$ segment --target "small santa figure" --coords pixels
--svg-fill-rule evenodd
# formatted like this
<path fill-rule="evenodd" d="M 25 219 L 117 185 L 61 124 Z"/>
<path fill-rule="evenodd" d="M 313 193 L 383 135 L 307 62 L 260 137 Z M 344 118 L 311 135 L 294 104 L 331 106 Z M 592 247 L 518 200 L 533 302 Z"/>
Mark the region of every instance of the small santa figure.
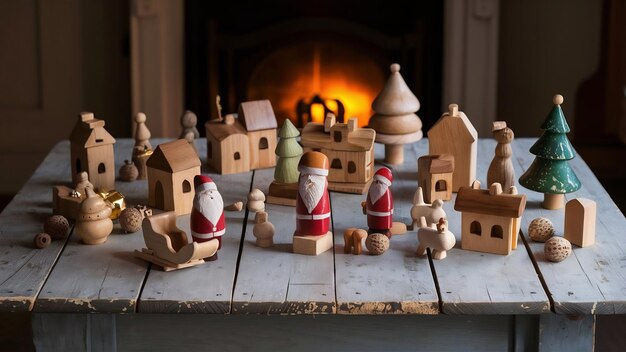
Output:
<path fill-rule="evenodd" d="M 222 236 L 225 232 L 225 221 L 223 200 L 217 189 L 216 185 L 210 177 L 203 175 L 198 175 L 194 176 L 195 194 L 193 201 L 193 208 L 190 217 L 190 225 L 193 241 L 200 243 L 216 239 L 219 243 L 218 250 L 221 249 L 222 241 Z M 212 256 L 204 259 L 211 261 L 218 259 L 217 253 Z"/>
<path fill-rule="evenodd" d="M 388 188 L 392 185 L 393 178 L 391 170 L 384 166 L 376 171 L 369 189 L 365 205 L 367 217 L 367 221 L 370 233 L 380 233 L 388 236 L 392 235 L 389 230 L 392 228 L 393 206 L 393 200 L 391 190 Z"/>
<path fill-rule="evenodd" d="M 325 235 L 329 232 L 330 224 L 330 206 L 328 190 L 327 177 L 329 170 L 329 162 L 327 156 L 319 152 L 312 151 L 303 154 L 300 160 L 298 167 L 300 174 L 296 204 L 296 235 L 317 236 Z"/>

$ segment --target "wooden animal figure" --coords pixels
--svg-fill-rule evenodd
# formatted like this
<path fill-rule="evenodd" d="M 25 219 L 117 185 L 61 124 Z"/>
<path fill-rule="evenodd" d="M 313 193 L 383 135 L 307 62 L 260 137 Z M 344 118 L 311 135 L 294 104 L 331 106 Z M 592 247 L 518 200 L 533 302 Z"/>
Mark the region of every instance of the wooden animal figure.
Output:
<path fill-rule="evenodd" d="M 424 201 L 431 204 L 435 199 L 450 200 L 453 186 L 454 157 L 448 153 L 443 155 L 429 155 L 423 156 L 418 159 L 418 182 L 424 193 Z"/>
<path fill-rule="evenodd" d="M 193 199 L 193 207 L 190 218 L 190 225 L 192 237 L 195 242 L 202 243 L 216 240 L 218 243 L 218 250 L 221 249 L 222 241 L 222 237 L 225 233 L 226 229 L 223 200 L 218 190 L 216 185 L 211 178 L 205 175 L 197 175 L 194 177 L 195 195 Z M 205 259 L 211 261 L 218 260 L 217 253 Z"/>
<path fill-rule="evenodd" d="M 353 228 L 349 228 L 344 231 L 344 253 L 347 254 L 354 253 L 352 254 L 358 255 L 362 253 L 362 249 L 363 241 L 367 236 L 367 231 L 360 229 Z"/>
<path fill-rule="evenodd" d="M 300 174 L 296 204 L 296 228 L 293 239 L 293 251 L 300 254 L 317 255 L 332 248 L 332 232 L 330 228 L 330 202 L 326 179 L 330 165 L 327 157 L 319 152 L 305 152 L 300 160 L 298 167 Z"/>
<path fill-rule="evenodd" d="M 146 163 L 152 152 L 152 146 L 149 140 L 151 134 L 145 123 L 147 118 L 145 114 L 141 112 L 138 112 L 135 117 L 136 126 L 134 135 L 135 143 L 133 149 L 132 160 L 138 171 L 138 175 L 137 179 L 142 180 L 147 179 L 147 168 Z"/>
<path fill-rule="evenodd" d="M 258 211 L 255 216 L 255 224 L 253 228 L 253 234 L 256 239 L 256 245 L 260 247 L 265 248 L 273 246 L 273 237 L 275 233 L 275 228 L 273 224 L 268 220 L 268 214 L 264 211 Z"/>
<path fill-rule="evenodd" d="M 506 122 L 502 121 L 495 121 L 492 130 L 495 138 L 498 144 L 495 149 L 495 155 L 488 169 L 487 180 L 488 184 L 500 183 L 503 189 L 508 189 L 514 185 L 515 173 L 511 159 L 512 153 L 511 143 L 514 138 L 514 134 L 512 130 L 506 126 Z"/>
<path fill-rule="evenodd" d="M 419 227 L 429 227 L 437 223 L 438 219 L 442 218 L 446 218 L 446 214 L 443 208 L 443 201 L 437 199 L 431 204 L 425 203 L 423 197 L 423 192 L 421 187 L 418 187 L 413 199 L 413 207 L 411 208 L 412 226 L 413 230 Z"/>
<path fill-rule="evenodd" d="M 404 144 L 416 142 L 423 137 L 422 124 L 420 118 L 414 113 L 420 109 L 420 104 L 417 98 L 411 91 L 400 74 L 400 65 L 395 63 L 390 66 L 391 73 L 385 86 L 372 103 L 372 109 L 376 113 L 369 119 L 369 127 L 376 131 L 376 142 L 385 144 L 385 162 L 389 164 L 401 164 L 404 159 L 403 151 L 404 149 Z"/>
<path fill-rule="evenodd" d="M 212 257 L 216 252 L 218 248 L 218 241 L 198 242 L 193 242 L 189 243 L 187 234 L 176 226 L 176 214 L 172 211 L 144 218 L 142 226 L 143 230 L 143 235 L 147 248 L 144 248 L 140 251 L 135 249 L 135 256 L 162 267 L 164 271 L 170 271 L 190 267 L 204 263 L 203 258 Z"/>
<path fill-rule="evenodd" d="M 595 241 L 596 213 L 596 203 L 595 201 L 583 198 L 578 198 L 568 201 L 565 207 L 565 215 L 564 238 L 568 240 L 572 243 L 580 247 L 585 247 L 593 245 Z"/>
<path fill-rule="evenodd" d="M 501 185 L 497 183 L 492 184 L 489 189 L 481 189 L 477 181 L 472 187 L 461 187 L 456 198 L 454 209 L 461 212 L 462 248 L 468 250 L 490 253 L 508 255 L 515 247 L 519 230 L 519 222 L 526 205 L 526 196 L 517 194 L 515 187 L 511 187 L 508 193 L 503 193 Z"/>
<path fill-rule="evenodd" d="M 101 197 L 96 194 L 90 187 L 86 187 L 86 198 L 81 204 L 74 230 L 79 236 L 83 243 L 94 245 L 104 243 L 112 231 L 113 227 L 113 223 L 110 217 L 112 210 Z"/>
<path fill-rule="evenodd" d="M 381 167 L 376 172 L 370 185 L 366 201 L 366 207 L 367 221 L 369 229 L 369 233 L 381 233 L 390 236 L 389 230 L 391 229 L 393 221 L 393 199 L 390 187 L 393 180 L 393 176 L 391 170 L 385 167 Z"/>
<path fill-rule="evenodd" d="M 77 175 L 84 170 L 89 174 L 90 180 L 96 190 L 103 192 L 109 191 L 115 189 L 115 176 L 116 172 L 114 158 L 114 150 L 113 146 L 116 140 L 104 129 L 105 121 L 95 118 L 93 113 L 85 112 L 80 114 L 78 121 L 73 130 L 70 136 L 70 142 L 72 172 L 73 182 L 78 183 Z"/>
<path fill-rule="evenodd" d="M 148 205 L 151 207 L 168 211 L 175 211 L 177 215 L 189 214 L 192 209 L 194 196 L 193 181 L 194 176 L 200 174 L 200 170 L 201 162 L 194 150 L 187 141 L 179 139 L 171 142 L 160 144 L 151 155 L 146 164 L 148 176 Z"/>
<path fill-rule="evenodd" d="M 448 230 L 448 222 L 443 218 L 440 219 L 435 229 L 431 228 L 421 228 L 417 231 L 417 235 L 419 243 L 419 246 L 416 253 L 421 256 L 426 254 L 426 249 L 431 248 L 433 258 L 438 260 L 446 258 L 447 254 L 447 251 L 454 247 L 456 243 L 456 239 L 453 233 Z"/>
<path fill-rule="evenodd" d="M 357 118 L 351 118 L 345 123 L 337 123 L 334 114 L 328 113 L 323 123 L 311 122 L 307 124 L 302 132 L 301 143 L 305 151 L 320 151 L 329 158 L 331 165 L 328 177 L 329 189 L 334 191 L 352 193 L 363 194 L 367 189 L 374 172 L 374 143 L 376 135 L 376 131 L 370 128 L 358 128 L 357 123 Z"/>
<path fill-rule="evenodd" d="M 542 135 L 529 150 L 536 158 L 527 170 L 518 180 L 521 185 L 528 189 L 544 193 L 544 200 L 541 206 L 547 209 L 561 209 L 564 205 L 564 194 L 570 193 L 580 189 L 581 183 L 568 162 L 575 157 L 575 152 L 566 135 L 570 130 L 561 108 L 564 98 L 560 95 L 555 95 L 553 99 L 554 106 L 550 113 L 541 126 L 544 131 Z"/>
<path fill-rule="evenodd" d="M 182 127 L 182 131 L 179 139 L 187 139 L 187 135 L 190 131 L 192 134 L 192 139 L 196 139 L 200 137 L 199 131 L 196 126 L 197 124 L 197 117 L 195 113 L 189 110 L 186 110 L 181 117 L 180 122 Z"/>
<path fill-rule="evenodd" d="M 454 156 L 454 160 L 455 166 L 453 176 L 453 186 L 452 191 L 457 192 L 459 188 L 464 186 L 468 187 L 476 178 L 476 170 L 477 144 L 478 136 L 477 132 L 467 117 L 463 112 L 458 110 L 458 104 L 450 104 L 449 109 L 433 126 L 428 132 L 429 150 L 429 154 L 450 154 Z"/>

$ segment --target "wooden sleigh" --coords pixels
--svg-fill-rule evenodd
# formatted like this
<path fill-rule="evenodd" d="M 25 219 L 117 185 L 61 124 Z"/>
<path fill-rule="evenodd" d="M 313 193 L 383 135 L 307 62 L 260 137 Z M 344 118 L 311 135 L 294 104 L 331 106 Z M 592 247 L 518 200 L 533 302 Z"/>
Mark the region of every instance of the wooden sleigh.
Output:
<path fill-rule="evenodd" d="M 204 263 L 203 259 L 214 255 L 217 251 L 219 245 L 218 241 L 210 241 L 201 243 L 195 242 L 189 243 L 187 234 L 176 226 L 176 213 L 172 211 L 145 218 L 142 225 L 143 229 L 144 238 L 147 248 L 144 248 L 140 251 L 135 249 L 135 256 L 162 267 L 164 271 L 170 271 L 190 267 Z"/>

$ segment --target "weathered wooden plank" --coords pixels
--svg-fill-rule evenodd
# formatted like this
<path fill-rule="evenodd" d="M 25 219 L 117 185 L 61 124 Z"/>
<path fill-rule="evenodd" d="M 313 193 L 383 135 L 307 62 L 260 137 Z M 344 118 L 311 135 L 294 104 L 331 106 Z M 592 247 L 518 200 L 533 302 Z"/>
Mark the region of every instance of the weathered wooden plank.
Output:
<path fill-rule="evenodd" d="M 57 144 L 48 155 L 32 176 L 0 215 L 0 311 L 27 311 L 32 309 L 36 298 L 47 277 L 65 244 L 65 240 L 55 240 L 47 249 L 36 249 L 33 245 L 33 239 L 36 233 L 43 231 L 43 225 L 47 217 L 52 215 L 52 185 L 71 182 L 69 155 L 69 141 L 64 141 Z"/>
<path fill-rule="evenodd" d="M 233 313 L 300 314 L 331 313 L 335 312 L 335 297 L 333 252 L 328 251 L 316 256 L 293 254 L 291 245 L 295 228 L 295 207 L 266 204 L 266 211 L 276 230 L 273 248 L 261 248 L 256 246 L 253 231 L 255 212 L 249 214 L 233 300 Z M 268 188 L 273 179 L 274 168 L 255 171 L 253 188 L 258 188 L 267 194 Z"/>
<path fill-rule="evenodd" d="M 549 301 L 535 272 L 533 264 L 520 239 L 518 241 L 518 247 L 507 256 L 461 250 L 461 214 L 454 210 L 455 193 L 453 199 L 444 204 L 449 224 L 449 229 L 455 234 L 457 241 L 454 249 L 450 250 L 445 260 L 433 260 L 441 295 L 443 311 L 448 314 L 538 314 L 549 310 Z M 487 170 L 493 156 L 496 142 L 490 139 L 480 140 L 478 147 L 477 176 L 485 188 Z M 415 144 L 416 155 L 427 154 L 427 145 Z"/>
<path fill-rule="evenodd" d="M 35 311 L 43 312 L 135 312 L 137 299 L 149 265 L 140 259 L 135 258 L 132 251 L 143 246 L 143 236 L 141 231 L 131 234 L 124 234 L 117 222 L 106 243 L 99 245 L 86 245 L 81 243 L 77 235 L 72 234 L 41 292 L 35 304 Z M 147 182 L 145 180 L 130 182 L 116 182 L 116 189 L 126 197 L 128 205 L 144 204 L 147 197 Z M 119 168 L 131 153 L 133 141 L 126 139 L 119 139 L 115 146 L 116 168 Z M 69 155 L 69 150 L 64 151 Z"/>
<path fill-rule="evenodd" d="M 540 352 L 561 351 L 594 351 L 595 327 L 596 316 L 592 315 L 588 315 L 577 318 L 571 318 L 565 315 L 553 314 L 540 314 L 539 339 L 539 344 L 538 349 Z"/>
<path fill-rule="evenodd" d="M 507 351 L 511 337 L 511 319 L 507 316 L 487 316 L 473 317 L 440 315 L 430 316 L 351 316 L 330 314 L 326 315 L 228 315 L 161 315 L 126 314 L 117 317 L 119 350 L 130 351 L 213 350 L 222 351 L 409 351 Z"/>
<path fill-rule="evenodd" d="M 526 237 L 529 248 L 539 268 L 554 303 L 554 309 L 557 313 L 568 314 L 626 314 L 626 249 L 624 243 L 626 236 L 626 220 L 597 179 L 581 158 L 577 157 L 569 162 L 583 184 L 579 191 L 566 195 L 567 200 L 579 197 L 589 198 L 597 202 L 596 244 L 585 248 L 574 246 L 572 256 L 559 263 L 553 263 L 545 260 L 543 253 L 544 244 L 534 242 Z M 553 222 L 558 236 L 562 236 L 564 227 L 564 209 L 548 210 L 541 208 L 542 194 L 530 190 L 519 189 L 528 196 L 527 209 L 522 222 L 522 232 L 525 233 L 531 220 L 537 217 L 547 217 Z M 513 148 L 517 161 L 515 165 L 517 173 L 525 170 L 532 162 L 535 156 L 528 152 L 535 139 L 522 139 L 514 141 Z"/>
<path fill-rule="evenodd" d="M 240 245 L 243 229 L 246 210 L 239 212 L 226 212 L 226 232 L 222 239 L 222 247 L 218 253 L 218 260 L 190 268 L 169 272 L 165 272 L 153 266 L 146 280 L 140 299 L 138 312 L 161 313 L 212 313 L 223 314 L 231 312 L 231 303 Z M 241 201 L 245 203 L 252 179 L 252 172 L 229 175 L 208 174 L 216 183 L 226 206 L 236 201 Z M 177 226 L 190 236 L 189 215 L 177 217 Z M 201 156 L 206 156 L 206 143 L 195 143 Z M 203 165 L 203 173 L 207 174 L 206 165 Z"/>
<path fill-rule="evenodd" d="M 389 250 L 380 256 L 370 256 L 365 248 L 362 255 L 343 254 L 343 233 L 346 228 L 353 227 L 367 229 L 367 221 L 360 205 L 367 195 L 344 194 L 332 192 L 331 197 L 332 213 L 334 225 L 335 253 L 335 261 L 338 313 L 343 314 L 439 314 L 439 308 L 436 288 L 427 258 L 420 258 L 415 254 L 418 245 L 415 231 L 392 237 Z M 391 187 L 394 200 L 394 220 L 410 223 L 410 210 L 417 177 L 417 159 L 412 149 L 408 146 L 405 150 L 405 163 L 398 168 L 393 168 L 394 181 Z M 375 153 L 378 160 L 383 158 L 383 145 L 376 145 Z"/>
<path fill-rule="evenodd" d="M 117 351 L 116 330 L 116 316 L 113 314 L 71 314 L 49 313 L 35 313 L 32 318 L 33 338 L 34 345 L 38 351 L 103 351 L 112 352 Z"/>

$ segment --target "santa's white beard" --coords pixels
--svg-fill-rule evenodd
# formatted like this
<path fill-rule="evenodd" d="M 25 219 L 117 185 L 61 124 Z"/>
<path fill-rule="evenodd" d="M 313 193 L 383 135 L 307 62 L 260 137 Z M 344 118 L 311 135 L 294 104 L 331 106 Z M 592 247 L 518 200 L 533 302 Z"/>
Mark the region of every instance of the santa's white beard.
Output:
<path fill-rule="evenodd" d="M 223 200 L 219 192 L 210 190 L 207 190 L 198 192 L 194 198 L 194 208 L 200 212 L 209 222 L 215 226 L 223 212 L 224 205 L 223 204 Z"/>
<path fill-rule="evenodd" d="M 389 187 L 385 184 L 377 181 L 374 181 L 370 186 L 369 190 L 368 195 L 372 204 L 376 203 L 387 191 Z"/>
<path fill-rule="evenodd" d="M 307 209 L 310 214 L 317 205 L 324 194 L 326 182 L 326 176 L 312 175 L 301 175 L 301 179 L 299 183 L 299 193 L 302 200 Z"/>

